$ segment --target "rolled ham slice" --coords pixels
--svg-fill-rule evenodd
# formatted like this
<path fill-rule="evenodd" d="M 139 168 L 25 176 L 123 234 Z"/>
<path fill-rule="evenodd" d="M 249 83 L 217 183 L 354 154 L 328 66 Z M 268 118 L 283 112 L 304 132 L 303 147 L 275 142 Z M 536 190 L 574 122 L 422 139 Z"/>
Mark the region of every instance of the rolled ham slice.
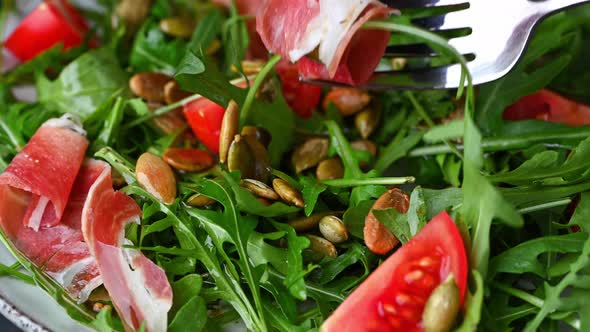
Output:
<path fill-rule="evenodd" d="M 91 188 L 82 213 L 82 229 L 84 238 L 97 262 L 105 286 L 120 316 L 127 327 L 136 331 L 144 321 L 147 332 L 165 331 L 167 327 L 167 314 L 172 304 L 172 290 L 165 273 L 162 269 L 144 256 L 140 251 L 122 247 L 130 243 L 125 237 L 125 226 L 130 223 L 140 223 L 141 209 L 132 198 L 120 192 L 115 192 L 112 187 L 110 166 L 104 162 L 104 170 Z"/>
<path fill-rule="evenodd" d="M 369 30 L 361 29 L 363 24 L 372 19 L 384 18 L 395 11 L 376 0 L 267 0 L 257 13 L 257 30 L 266 47 L 271 51 L 288 58 L 292 62 L 300 61 L 300 73 L 303 77 L 332 80 L 353 85 L 365 83 L 370 77 L 384 53 L 390 36 L 389 32 L 380 30 Z M 317 52 L 317 61 L 305 56 Z"/>
<path fill-rule="evenodd" d="M 44 227 L 50 227 L 58 224 L 64 213 L 72 187 L 83 161 L 88 142 L 85 137 L 85 133 L 77 120 L 72 115 L 67 115 L 59 119 L 51 119 L 41 126 L 23 149 L 19 152 L 0 176 L 0 186 L 8 186 L 28 193 L 29 203 L 22 220 L 25 225 L 36 231 Z"/>
<path fill-rule="evenodd" d="M 41 268 L 65 288 L 69 294 L 79 302 L 86 301 L 90 293 L 103 283 L 95 261 L 83 239 L 81 228 L 81 217 L 84 204 L 89 190 L 94 182 L 103 171 L 103 165 L 94 161 L 87 160 L 80 169 L 72 188 L 70 198 L 63 213 L 60 223 L 52 227 L 42 228 L 38 231 L 25 226 L 22 221 L 27 213 L 32 198 L 30 193 L 19 188 L 6 185 L 0 185 L 0 225 L 5 233 L 17 248 L 35 264 Z M 46 164 L 44 175 L 52 170 L 51 164 Z M 30 158 L 37 158 L 34 154 Z"/>

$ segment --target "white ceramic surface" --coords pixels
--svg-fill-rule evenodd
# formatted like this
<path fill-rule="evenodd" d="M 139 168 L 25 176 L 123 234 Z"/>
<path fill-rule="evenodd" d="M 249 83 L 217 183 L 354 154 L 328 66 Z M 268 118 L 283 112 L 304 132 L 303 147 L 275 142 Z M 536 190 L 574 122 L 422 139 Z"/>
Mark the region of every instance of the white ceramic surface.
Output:
<path fill-rule="evenodd" d="M 76 332 L 91 331 L 91 330 L 72 320 L 60 306 L 46 293 L 37 287 L 9 277 L 0 277 L 0 312 L 17 326 L 26 331 L 35 331 Z M 14 258 L 1 243 L 0 246 L 0 263 L 7 265 L 11 265 L 15 262 Z"/>

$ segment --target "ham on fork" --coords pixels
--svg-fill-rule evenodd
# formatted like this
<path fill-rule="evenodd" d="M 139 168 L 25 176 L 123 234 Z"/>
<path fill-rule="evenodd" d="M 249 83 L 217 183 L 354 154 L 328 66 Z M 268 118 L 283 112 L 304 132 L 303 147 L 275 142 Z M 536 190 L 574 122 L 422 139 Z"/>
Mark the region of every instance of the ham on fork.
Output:
<path fill-rule="evenodd" d="M 267 0 L 257 13 L 257 30 L 266 46 L 270 51 L 286 57 L 292 62 L 299 62 L 300 74 L 307 78 L 332 80 L 353 85 L 362 84 L 368 80 L 384 54 L 390 35 L 387 31 L 367 29 L 361 29 L 363 24 L 372 19 L 384 18 L 395 11 L 376 0 Z M 315 59 L 310 58 L 309 54 L 315 54 Z"/>
<path fill-rule="evenodd" d="M 111 173 L 109 164 L 103 163 L 105 167 L 103 172 L 91 188 L 82 215 L 82 230 L 84 238 L 97 262 L 105 286 L 120 316 L 126 325 L 134 330 L 139 328 L 142 322 L 145 322 L 146 331 L 151 332 L 165 331 L 167 327 L 167 314 L 172 304 L 172 290 L 165 273 L 162 269 L 147 258 L 138 250 L 122 247 L 132 243 L 125 239 L 125 226 L 133 222 L 140 223 L 141 209 L 132 198 L 120 192 L 115 192 L 112 187 Z"/>

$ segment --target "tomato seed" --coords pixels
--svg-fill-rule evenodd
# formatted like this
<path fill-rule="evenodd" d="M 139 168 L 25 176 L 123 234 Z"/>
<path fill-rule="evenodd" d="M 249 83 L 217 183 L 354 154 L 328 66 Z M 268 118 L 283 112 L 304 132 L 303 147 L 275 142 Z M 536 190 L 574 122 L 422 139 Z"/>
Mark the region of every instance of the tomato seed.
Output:
<path fill-rule="evenodd" d="M 413 270 L 405 275 L 404 278 L 404 282 L 405 280 L 407 284 L 415 282 L 424 277 L 424 272 L 420 270 Z"/>
<path fill-rule="evenodd" d="M 383 304 L 383 306 L 382 306 L 384 311 L 389 314 L 395 315 L 397 312 L 395 308 L 392 304 Z"/>

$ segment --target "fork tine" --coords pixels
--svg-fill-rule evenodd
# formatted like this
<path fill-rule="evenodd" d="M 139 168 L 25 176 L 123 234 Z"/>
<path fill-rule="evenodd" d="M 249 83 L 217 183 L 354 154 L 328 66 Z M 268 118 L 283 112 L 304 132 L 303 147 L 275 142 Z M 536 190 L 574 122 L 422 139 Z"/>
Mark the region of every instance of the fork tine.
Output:
<path fill-rule="evenodd" d="M 385 57 L 433 57 L 438 55 L 432 48 L 425 44 L 421 43 L 416 44 L 396 45 L 392 46 L 388 46 L 385 52 Z"/>
<path fill-rule="evenodd" d="M 443 31 L 444 30 L 455 30 L 459 29 L 470 28 L 466 24 L 466 22 L 470 22 L 464 17 L 467 16 L 460 11 L 431 17 L 419 18 L 412 20 L 412 23 L 419 26 L 429 30 Z"/>
<path fill-rule="evenodd" d="M 469 2 L 466 0 L 382 0 L 382 2 L 390 7 L 398 9 L 412 8 L 433 7 L 452 6 L 464 4 Z"/>

